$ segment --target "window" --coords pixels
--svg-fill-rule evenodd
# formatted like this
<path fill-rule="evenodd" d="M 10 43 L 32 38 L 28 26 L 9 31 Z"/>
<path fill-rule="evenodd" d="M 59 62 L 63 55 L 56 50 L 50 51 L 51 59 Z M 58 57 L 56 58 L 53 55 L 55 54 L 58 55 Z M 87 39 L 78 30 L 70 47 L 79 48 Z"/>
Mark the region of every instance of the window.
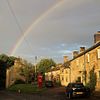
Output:
<path fill-rule="evenodd" d="M 77 67 L 79 67 L 79 59 L 76 60 Z"/>
<path fill-rule="evenodd" d="M 66 76 L 66 78 L 66 83 L 68 80 Z"/>
<path fill-rule="evenodd" d="M 97 50 L 98 58 L 99 60 L 100 57 L 100 49 Z"/>
<path fill-rule="evenodd" d="M 64 70 L 64 69 L 62 69 L 61 71 L 63 74 Z"/>
<path fill-rule="evenodd" d="M 67 75 L 68 73 L 67 69 L 66 71 L 65 69 L 66 73 Z"/>
<path fill-rule="evenodd" d="M 81 82 L 81 77 L 78 77 L 77 80 L 77 82 Z"/>
<path fill-rule="evenodd" d="M 100 81 L 100 70 L 99 72 L 99 77 L 98 77 Z"/>
<path fill-rule="evenodd" d="M 64 78 L 62 75 L 62 80 L 63 82 Z"/>

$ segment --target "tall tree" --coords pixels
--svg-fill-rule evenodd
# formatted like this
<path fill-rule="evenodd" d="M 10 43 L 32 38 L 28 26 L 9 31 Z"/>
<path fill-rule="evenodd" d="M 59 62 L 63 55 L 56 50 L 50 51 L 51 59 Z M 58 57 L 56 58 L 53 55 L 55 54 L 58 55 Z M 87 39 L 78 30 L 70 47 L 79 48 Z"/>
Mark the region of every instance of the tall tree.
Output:
<path fill-rule="evenodd" d="M 96 90 L 95 89 L 96 84 L 97 82 L 97 78 L 96 74 L 94 70 L 94 66 L 90 71 L 89 74 L 90 74 L 89 78 L 89 82 L 86 84 L 91 90 L 92 91 Z"/>
<path fill-rule="evenodd" d="M 89 84 L 91 89 L 94 90 L 95 90 L 95 88 L 97 81 L 96 73 L 95 72 L 93 67 L 90 72 L 90 79 Z"/>
<path fill-rule="evenodd" d="M 0 59 L 1 61 L 6 63 L 9 57 L 5 54 L 1 54 L 0 57 Z"/>
<path fill-rule="evenodd" d="M 0 88 L 4 88 L 5 86 L 6 73 L 6 64 L 2 61 L 0 59 Z"/>
<path fill-rule="evenodd" d="M 20 60 L 20 64 L 22 65 L 19 70 L 18 72 L 20 75 L 25 77 L 25 81 L 26 81 L 26 83 L 28 83 L 32 81 L 32 78 L 34 73 L 34 69 L 33 69 L 34 68 L 32 64 L 27 62 L 26 60 Z M 21 63 L 22 63 L 22 64 Z"/>
<path fill-rule="evenodd" d="M 7 68 L 12 67 L 10 66 L 14 65 L 14 60 L 15 62 L 16 57 L 12 56 L 9 56 L 6 63 L 7 63 Z"/>
<path fill-rule="evenodd" d="M 44 73 L 48 70 L 53 66 L 54 66 L 55 68 L 56 64 L 52 59 L 41 59 L 39 63 L 38 62 L 36 66 L 37 70 L 38 71 Z"/>
<path fill-rule="evenodd" d="M 8 57 L 7 55 L 3 54 L 1 54 L 0 57 L 0 87 L 5 87 L 6 75 L 6 70 L 7 68 L 12 66 L 14 63 L 15 57 Z"/>
<path fill-rule="evenodd" d="M 17 58 L 13 56 L 8 56 L 5 54 L 1 54 L 0 56 L 0 60 L 4 63 L 5 63 L 6 68 L 10 67 L 14 64 L 14 60 Z"/>

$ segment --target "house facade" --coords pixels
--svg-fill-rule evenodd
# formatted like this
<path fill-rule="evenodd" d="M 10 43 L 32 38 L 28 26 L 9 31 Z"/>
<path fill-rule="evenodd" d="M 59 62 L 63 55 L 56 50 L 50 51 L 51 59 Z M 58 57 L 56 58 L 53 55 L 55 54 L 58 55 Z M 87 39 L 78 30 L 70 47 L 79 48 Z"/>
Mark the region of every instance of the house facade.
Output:
<path fill-rule="evenodd" d="M 81 52 L 74 58 L 70 61 L 71 75 L 71 81 L 74 82 L 79 81 L 84 83 L 85 85 L 92 81 L 90 78 L 92 77 L 94 80 L 92 80 L 96 82 L 95 83 L 96 89 L 100 89 L 100 42 L 97 43 L 93 45 L 93 46 L 88 49 L 83 51 L 84 52 Z"/>
<path fill-rule="evenodd" d="M 91 48 L 85 49 L 85 47 L 80 47 L 80 51 L 78 52 L 79 51 L 74 51 L 73 54 L 73 58 L 70 60 L 67 59 L 66 61 L 64 58 L 64 63 L 62 65 L 59 69 L 60 82 L 62 86 L 66 86 L 69 82 L 82 82 L 86 85 L 89 85 L 87 84 L 92 85 L 89 83 L 91 83 L 95 85 L 95 89 L 100 91 L 100 31 L 99 30 L 96 34 L 95 32 L 94 38 L 94 42 L 93 46 L 89 47 Z M 56 69 L 54 72 L 56 73 Z M 47 72 L 46 74 L 48 74 Z"/>
<path fill-rule="evenodd" d="M 14 63 L 14 64 L 11 68 L 7 69 L 6 74 L 6 88 L 7 88 L 13 84 L 17 79 L 21 79 L 25 81 L 25 76 L 24 78 L 21 74 L 20 76 L 20 73 L 19 73 L 22 67 L 24 67 L 24 65 L 20 60 L 22 59 L 18 58 L 17 58 Z"/>

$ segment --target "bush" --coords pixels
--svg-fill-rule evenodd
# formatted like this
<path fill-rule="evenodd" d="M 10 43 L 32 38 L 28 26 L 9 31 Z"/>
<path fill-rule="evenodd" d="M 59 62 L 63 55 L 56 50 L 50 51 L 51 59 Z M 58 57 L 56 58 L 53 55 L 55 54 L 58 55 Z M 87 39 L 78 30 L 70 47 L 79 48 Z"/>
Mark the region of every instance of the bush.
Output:
<path fill-rule="evenodd" d="M 95 87 L 97 82 L 97 77 L 95 71 L 94 73 L 94 69 L 93 67 L 89 73 L 90 75 L 89 79 L 90 79 L 88 83 L 85 85 L 91 89 L 91 91 L 95 91 Z"/>
<path fill-rule="evenodd" d="M 17 80 L 13 83 L 16 84 L 25 84 L 25 81 L 18 79 L 20 80 Z"/>

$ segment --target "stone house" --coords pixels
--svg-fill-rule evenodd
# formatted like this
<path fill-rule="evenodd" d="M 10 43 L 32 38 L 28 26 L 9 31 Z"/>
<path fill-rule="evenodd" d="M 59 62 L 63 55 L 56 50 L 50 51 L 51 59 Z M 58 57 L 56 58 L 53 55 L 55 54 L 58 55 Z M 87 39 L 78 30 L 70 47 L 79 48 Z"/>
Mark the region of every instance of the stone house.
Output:
<path fill-rule="evenodd" d="M 72 60 L 70 60 L 70 69 L 71 69 L 71 80 L 72 82 L 75 82 L 75 81 L 80 81 L 80 82 L 83 82 L 85 85 L 88 84 L 90 82 L 90 77 L 94 78 L 93 77 L 96 79 L 94 81 L 96 81 L 96 86 L 95 86 L 96 90 L 100 90 L 100 41 L 99 40 L 100 40 L 100 38 L 98 39 L 98 36 L 100 37 L 100 32 L 97 32 L 94 37 L 95 37 L 94 40 L 95 40 L 95 42 L 94 45 L 89 48 L 85 50 L 85 47 L 80 47 L 80 53 L 77 53 L 77 54 L 73 55 L 73 59 Z M 95 75 L 95 77 L 94 76 L 91 76 L 91 74 L 90 75 L 91 71 L 93 71 L 93 73 L 92 74 L 94 74 Z M 97 35 L 97 37 L 96 37 L 96 34 L 99 34 L 99 35 Z M 98 40 L 96 41 L 96 40 Z M 97 38 L 97 39 L 96 38 Z"/>
<path fill-rule="evenodd" d="M 100 42 L 97 43 L 88 49 L 83 51 L 84 52 L 81 52 L 74 58 L 70 61 L 70 66 L 72 75 L 71 73 L 71 79 L 72 83 L 74 81 L 79 81 L 84 83 L 85 84 L 89 82 L 90 81 L 89 79 L 90 75 L 90 72 L 93 68 L 95 75 L 96 73 L 97 81 L 97 85 L 96 85 L 97 87 L 99 83 L 100 85 L 100 57 L 99 59 L 100 53 Z"/>
<path fill-rule="evenodd" d="M 73 58 L 70 60 L 67 59 L 67 57 L 64 57 L 64 62 L 60 68 L 59 69 L 59 73 L 61 85 L 65 86 L 70 82 L 74 82 L 78 81 L 79 82 L 83 82 L 85 85 L 89 83 L 90 81 L 91 83 L 91 81 L 90 77 L 94 78 L 92 77 L 94 77 L 95 81 L 95 86 L 96 90 L 99 90 L 100 92 L 100 31 L 98 31 L 98 32 L 94 34 L 94 45 L 87 49 L 84 48 L 86 47 L 80 47 L 80 52 L 76 51 L 73 52 Z M 92 72 L 92 76 L 91 77 L 91 72 Z M 56 69 L 54 72 L 56 73 Z M 48 74 L 47 72 L 46 74 Z"/>
<path fill-rule="evenodd" d="M 67 84 L 69 83 L 67 82 L 69 82 L 71 78 L 70 77 L 70 70 L 69 65 L 67 69 L 65 66 L 65 64 L 64 66 L 65 62 L 69 61 L 68 60 L 68 57 L 66 56 L 64 56 L 64 60 L 64 64 L 61 64 L 60 64 L 53 68 L 52 67 L 50 71 L 49 69 L 49 71 L 45 73 L 45 80 L 50 80 L 58 82 L 63 86 Z M 68 65 L 68 64 L 67 63 L 67 65 Z"/>
<path fill-rule="evenodd" d="M 6 74 L 6 88 L 12 85 L 17 79 L 21 79 L 21 80 L 25 81 L 25 77 L 22 76 L 22 74 L 21 76 L 19 72 L 22 67 L 24 67 L 24 65 L 21 60 L 20 58 L 17 58 L 14 63 L 14 64 L 11 68 L 7 69 Z"/>

